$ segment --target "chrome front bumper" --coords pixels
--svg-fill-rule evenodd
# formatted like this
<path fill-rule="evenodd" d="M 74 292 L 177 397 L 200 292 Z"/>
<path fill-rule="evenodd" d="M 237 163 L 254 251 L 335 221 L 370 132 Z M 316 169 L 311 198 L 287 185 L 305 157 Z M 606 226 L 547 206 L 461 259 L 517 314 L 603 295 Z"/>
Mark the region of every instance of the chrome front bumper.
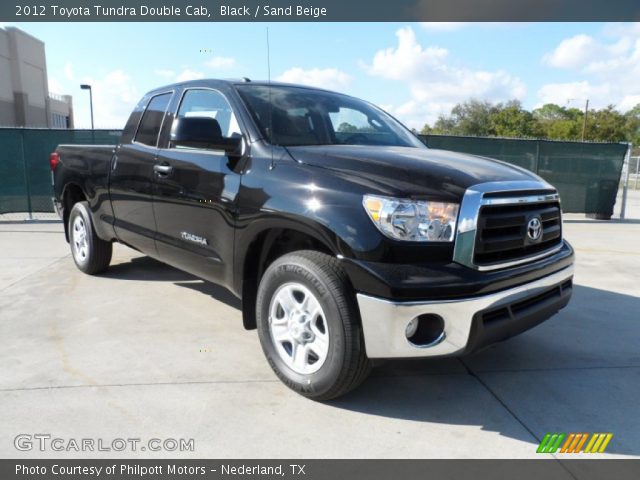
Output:
<path fill-rule="evenodd" d="M 520 286 L 483 296 L 465 299 L 419 302 L 395 302 L 362 294 L 357 294 L 365 341 L 366 351 L 369 358 L 400 358 L 458 355 L 464 352 L 469 342 L 475 315 L 484 310 L 496 308 L 534 297 L 555 286 L 560 285 L 573 277 L 574 267 L 570 266 L 553 274 Z M 444 335 L 428 346 L 416 346 L 407 339 L 405 332 L 407 326 L 412 319 L 422 314 L 437 314 L 444 320 Z"/>

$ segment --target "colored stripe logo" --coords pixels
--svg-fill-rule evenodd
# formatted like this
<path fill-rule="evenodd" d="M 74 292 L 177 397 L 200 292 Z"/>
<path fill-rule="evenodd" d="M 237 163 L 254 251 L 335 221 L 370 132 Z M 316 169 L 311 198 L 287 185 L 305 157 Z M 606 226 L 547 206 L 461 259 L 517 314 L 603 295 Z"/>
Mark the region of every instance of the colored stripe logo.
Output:
<path fill-rule="evenodd" d="M 552 454 L 557 453 L 603 453 L 613 437 L 613 433 L 568 433 L 546 433 L 536 451 L 536 453 L 548 453 Z"/>

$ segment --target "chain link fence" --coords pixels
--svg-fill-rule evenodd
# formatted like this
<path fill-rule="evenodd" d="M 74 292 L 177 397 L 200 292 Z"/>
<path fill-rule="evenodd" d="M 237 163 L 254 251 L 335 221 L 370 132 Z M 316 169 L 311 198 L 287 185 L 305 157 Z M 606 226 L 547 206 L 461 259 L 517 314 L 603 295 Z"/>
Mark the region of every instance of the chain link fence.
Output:
<path fill-rule="evenodd" d="M 629 177 L 628 188 L 635 190 L 640 189 L 640 156 L 630 157 L 629 169 Z"/>

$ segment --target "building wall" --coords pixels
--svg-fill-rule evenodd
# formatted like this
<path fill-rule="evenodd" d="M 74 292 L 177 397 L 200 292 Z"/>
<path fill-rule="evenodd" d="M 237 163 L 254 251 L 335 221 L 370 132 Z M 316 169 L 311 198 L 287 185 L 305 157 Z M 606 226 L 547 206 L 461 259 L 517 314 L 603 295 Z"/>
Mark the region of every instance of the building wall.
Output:
<path fill-rule="evenodd" d="M 44 42 L 14 27 L 9 27 L 0 30 L 0 126 L 44 127 L 55 128 L 53 124 L 60 125 L 59 116 L 64 116 L 70 129 L 73 125 L 72 102 L 69 96 L 51 99 L 48 89 L 45 48 Z"/>
<path fill-rule="evenodd" d="M 74 128 L 72 97 L 69 95 L 64 95 L 59 97 L 51 95 L 49 98 L 49 108 L 51 120 L 51 128 Z"/>
<path fill-rule="evenodd" d="M 0 125 L 5 126 L 12 126 L 16 124 L 11 69 L 11 58 L 9 42 L 9 35 L 7 31 L 0 29 Z"/>

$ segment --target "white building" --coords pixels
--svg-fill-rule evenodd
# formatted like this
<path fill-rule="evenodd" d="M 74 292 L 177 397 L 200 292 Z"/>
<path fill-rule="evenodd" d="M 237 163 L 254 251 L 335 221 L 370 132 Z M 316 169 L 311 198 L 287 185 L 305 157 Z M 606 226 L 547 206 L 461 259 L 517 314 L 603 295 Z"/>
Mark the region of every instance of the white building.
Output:
<path fill-rule="evenodd" d="M 73 109 L 71 96 L 51 94 L 48 90 L 48 83 L 44 42 L 15 27 L 7 27 L 4 29 L 0 28 L 0 127 L 73 128 Z"/>

